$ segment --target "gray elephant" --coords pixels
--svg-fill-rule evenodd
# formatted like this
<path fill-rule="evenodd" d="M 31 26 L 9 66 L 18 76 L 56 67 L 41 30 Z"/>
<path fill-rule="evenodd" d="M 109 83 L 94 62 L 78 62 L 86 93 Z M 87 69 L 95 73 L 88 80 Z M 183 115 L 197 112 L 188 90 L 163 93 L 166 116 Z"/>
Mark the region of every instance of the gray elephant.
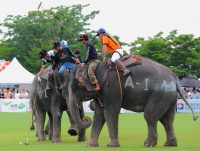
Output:
<path fill-rule="evenodd" d="M 48 130 L 49 140 L 52 140 L 53 143 L 60 143 L 62 142 L 60 138 L 61 130 L 61 119 L 63 111 L 67 111 L 70 120 L 71 126 L 71 128 L 67 132 L 71 135 L 77 135 L 78 132 L 78 141 L 87 141 L 87 139 L 85 135 L 85 129 L 78 129 L 78 128 L 72 119 L 66 104 L 67 94 L 63 95 L 63 96 L 58 94 L 56 89 L 55 82 L 57 80 L 53 80 L 51 84 L 51 89 L 46 91 L 45 93 L 44 89 L 46 88 L 46 80 L 41 81 L 39 87 L 38 84 L 38 75 L 36 75 L 31 85 L 30 98 L 31 101 L 33 106 L 35 106 L 36 116 L 37 120 L 36 121 L 36 128 L 38 135 L 38 141 L 46 141 L 45 135 L 44 126 L 46 115 L 46 113 L 48 113 L 49 119 L 49 126 Z M 63 92 L 68 92 L 66 85 L 65 88 L 63 85 Z M 80 116 L 84 116 L 83 110 L 80 110 Z M 57 77 L 58 72 L 54 72 L 53 76 Z M 64 75 L 66 71 L 67 72 L 69 73 L 69 69 L 63 72 Z M 65 83 L 68 87 L 68 79 Z M 69 74 L 67 78 L 70 78 Z"/>
<path fill-rule="evenodd" d="M 164 146 L 178 146 L 173 124 L 174 121 L 176 104 L 179 92 L 183 98 L 183 95 L 180 89 L 180 83 L 178 77 L 168 68 L 158 63 L 146 58 L 141 58 L 143 62 L 141 65 L 131 66 L 128 68 L 132 71 L 129 75 L 120 77 L 122 85 L 122 101 L 120 98 L 120 86 L 118 80 L 118 73 L 114 70 L 108 72 L 108 86 L 106 81 L 103 87 L 101 85 L 101 92 L 97 92 L 93 91 L 94 86 L 90 82 L 87 75 L 87 67 L 82 68 L 79 66 L 74 67 L 72 71 L 69 86 L 69 108 L 75 122 L 79 127 L 86 128 L 91 125 L 90 119 L 88 122 L 84 122 L 80 119 L 78 107 L 81 102 L 93 99 L 95 100 L 95 107 L 90 142 L 85 146 L 91 147 L 95 147 L 99 146 L 98 141 L 99 136 L 105 122 L 107 123 L 109 134 L 111 141 L 107 146 L 110 147 L 119 147 L 120 145 L 118 138 L 118 122 L 120 110 L 122 108 L 136 112 L 144 112 L 144 117 L 147 123 L 148 129 L 148 136 L 144 143 L 145 146 L 151 147 L 156 146 L 158 138 L 157 129 L 157 122 L 160 121 L 163 125 L 166 131 L 167 139 Z M 96 75 L 99 83 L 102 83 L 106 70 L 105 60 L 99 64 L 96 70 Z M 97 101 L 97 96 L 101 99 Z M 197 117 L 194 114 L 195 121 Z M 122 75 L 122 71 L 120 71 L 120 75 Z M 103 107 L 100 105 L 102 101 Z M 189 105 L 187 101 L 184 99 L 187 103 Z"/>

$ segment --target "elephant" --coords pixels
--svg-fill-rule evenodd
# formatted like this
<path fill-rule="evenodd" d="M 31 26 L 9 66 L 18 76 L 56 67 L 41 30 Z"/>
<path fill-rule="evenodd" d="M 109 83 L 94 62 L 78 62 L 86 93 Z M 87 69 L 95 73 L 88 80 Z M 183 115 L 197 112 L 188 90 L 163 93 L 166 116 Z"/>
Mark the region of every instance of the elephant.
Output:
<path fill-rule="evenodd" d="M 56 89 L 54 77 L 57 77 L 58 72 L 54 72 L 50 90 L 44 90 L 46 87 L 46 80 L 42 79 L 42 80 L 38 86 L 38 75 L 35 76 L 31 85 L 30 98 L 31 101 L 35 111 L 36 111 L 36 130 L 38 134 L 38 141 L 46 141 L 44 127 L 45 120 L 47 111 L 49 118 L 49 127 L 45 128 L 48 129 L 49 140 L 52 140 L 52 143 L 62 143 L 62 141 L 60 137 L 61 133 L 61 119 L 63 111 L 66 111 L 69 117 L 69 119 L 71 124 L 71 128 L 67 132 L 71 135 L 77 135 L 78 132 L 78 141 L 82 142 L 83 141 L 87 141 L 87 139 L 85 135 L 86 130 L 84 129 L 78 129 L 78 128 L 71 117 L 71 115 L 69 111 L 66 103 L 66 99 L 68 99 L 66 96 L 67 94 L 64 96 L 58 94 Z M 66 86 L 64 87 L 63 85 L 63 92 L 68 92 L 68 90 L 65 90 Z M 80 110 L 81 117 L 82 116 L 84 116 L 83 110 Z M 70 72 L 67 70 L 63 72 L 64 76 L 66 72 Z M 68 83 L 66 80 L 66 84 L 68 87 Z M 69 74 L 67 78 L 70 78 Z"/>
<path fill-rule="evenodd" d="M 176 104 L 178 97 L 178 91 L 186 103 L 191 107 L 182 94 L 179 80 L 175 73 L 165 66 L 151 60 L 147 58 L 141 57 L 142 64 L 128 67 L 131 72 L 129 75 L 124 76 L 120 76 L 122 88 L 122 95 L 120 92 L 120 87 L 116 70 L 112 70 L 107 74 L 108 80 L 107 84 L 103 83 L 107 67 L 106 65 L 106 61 L 99 63 L 95 72 L 98 82 L 101 83 L 101 88 L 99 92 L 93 90 L 94 86 L 91 83 L 87 75 L 88 71 L 88 65 L 82 68 L 79 66 L 74 67 L 72 71 L 68 88 L 69 93 L 68 106 L 75 122 L 79 127 L 88 128 L 91 124 L 91 120 L 86 120 L 83 123 L 81 119 L 80 120 L 78 106 L 84 101 L 95 99 L 95 104 L 94 113 L 92 126 L 90 140 L 86 145 L 88 147 L 99 147 L 98 138 L 105 122 L 107 123 L 109 134 L 111 140 L 107 147 L 121 147 L 118 138 L 118 122 L 120 110 L 122 108 L 136 112 L 143 112 L 148 128 L 148 136 L 142 145 L 149 147 L 153 147 L 157 145 L 158 136 L 157 131 L 157 122 L 160 121 L 163 125 L 166 131 L 167 139 L 164 146 L 178 146 L 173 124 L 175 116 Z M 197 118 L 192 109 L 194 121 Z M 122 75 L 121 69 L 118 74 Z M 100 106 L 102 102 L 103 106 Z"/>

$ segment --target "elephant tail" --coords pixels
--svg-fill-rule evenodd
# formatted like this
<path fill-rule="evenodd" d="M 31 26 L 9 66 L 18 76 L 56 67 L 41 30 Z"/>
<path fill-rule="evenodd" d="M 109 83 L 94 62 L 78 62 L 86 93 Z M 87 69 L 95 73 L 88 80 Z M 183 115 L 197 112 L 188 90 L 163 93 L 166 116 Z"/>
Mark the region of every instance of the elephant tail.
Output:
<path fill-rule="evenodd" d="M 188 102 L 183 95 L 182 91 L 181 90 L 180 82 L 178 82 L 180 81 L 176 82 L 177 91 L 181 94 L 180 95 L 184 102 L 188 105 L 192 112 L 193 116 L 193 120 L 196 121 L 198 117 L 198 116 L 195 115 L 194 111 L 191 106 Z"/>

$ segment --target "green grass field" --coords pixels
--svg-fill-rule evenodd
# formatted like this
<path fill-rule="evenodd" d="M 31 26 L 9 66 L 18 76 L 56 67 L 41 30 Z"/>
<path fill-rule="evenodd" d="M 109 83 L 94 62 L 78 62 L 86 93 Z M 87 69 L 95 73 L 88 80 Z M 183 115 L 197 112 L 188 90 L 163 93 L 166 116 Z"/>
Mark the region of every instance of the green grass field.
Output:
<path fill-rule="evenodd" d="M 77 142 L 77 136 L 71 136 L 66 132 L 70 126 L 68 119 L 67 114 L 63 114 L 62 123 L 62 132 L 61 136 L 63 143 L 61 144 L 54 144 L 50 141 L 44 142 L 37 142 L 37 138 L 35 136 L 36 131 L 30 131 L 29 141 L 30 145 L 19 144 L 19 142 L 26 142 L 30 125 L 30 121 L 31 113 L 0 113 L 0 150 L 3 151 L 51 151 L 66 151 L 85 150 L 89 151 L 96 150 L 113 150 L 117 151 L 132 150 L 137 150 L 144 151 L 148 150 L 163 151 L 168 150 L 191 151 L 200 151 L 200 119 L 194 122 L 192 118 L 192 114 L 176 114 L 175 123 L 174 121 L 175 130 L 178 141 L 178 147 L 165 147 L 162 145 L 166 142 L 166 137 L 164 129 L 161 123 L 158 123 L 158 137 L 159 135 L 157 146 L 152 148 L 148 148 L 141 145 L 147 137 L 147 126 L 142 113 L 130 114 L 120 114 L 119 127 L 119 139 L 121 147 L 117 148 L 109 148 L 105 146 L 110 142 L 108 132 L 107 125 L 105 125 L 100 135 L 99 141 L 100 147 L 94 148 L 85 148 L 86 142 Z M 90 132 L 91 128 L 88 128 L 86 134 L 87 138 L 90 139 Z M 92 113 L 85 114 L 90 117 L 94 117 Z M 200 117 L 200 114 L 196 114 L 196 115 Z"/>

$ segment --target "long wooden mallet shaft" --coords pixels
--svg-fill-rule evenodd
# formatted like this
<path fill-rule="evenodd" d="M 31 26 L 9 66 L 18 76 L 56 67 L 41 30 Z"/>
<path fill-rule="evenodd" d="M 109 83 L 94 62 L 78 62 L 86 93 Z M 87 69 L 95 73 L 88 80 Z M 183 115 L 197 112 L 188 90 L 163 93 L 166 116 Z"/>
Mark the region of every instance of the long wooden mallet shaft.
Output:
<path fill-rule="evenodd" d="M 56 21 L 67 30 L 68 30 L 75 38 L 80 39 L 74 34 L 67 28 L 59 21 L 52 15 L 41 6 L 42 5 L 42 1 L 38 6 L 38 9 L 41 7 L 44 11 Z"/>

